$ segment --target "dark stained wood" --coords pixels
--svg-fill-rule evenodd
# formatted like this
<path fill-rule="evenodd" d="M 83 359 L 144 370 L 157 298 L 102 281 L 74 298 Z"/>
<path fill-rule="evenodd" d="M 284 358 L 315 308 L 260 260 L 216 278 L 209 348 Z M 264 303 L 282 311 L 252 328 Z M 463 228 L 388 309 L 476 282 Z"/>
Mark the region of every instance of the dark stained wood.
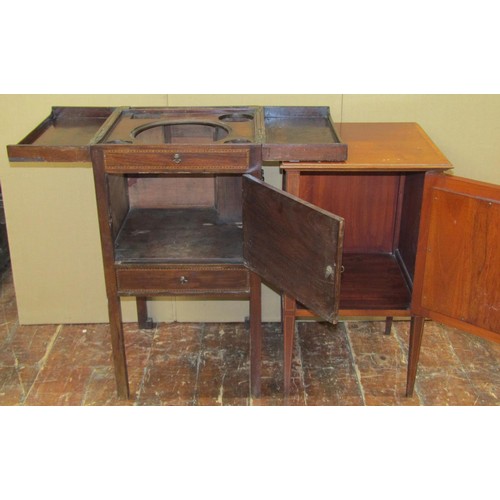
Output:
<path fill-rule="evenodd" d="M 384 330 L 385 335 L 390 335 L 393 323 L 393 317 L 389 316 L 386 319 L 385 332 Z"/>
<path fill-rule="evenodd" d="M 179 175 L 159 176 L 161 175 L 141 176 L 137 175 L 128 177 L 128 190 L 131 208 L 160 208 L 213 207 L 215 202 L 215 189 L 213 176 L 204 176 L 194 177 L 191 175 Z"/>
<path fill-rule="evenodd" d="M 211 122 L 191 123 L 183 121 L 178 123 L 172 123 L 170 121 L 150 127 L 146 127 L 134 136 L 134 143 L 149 144 L 204 144 L 208 142 L 218 142 L 228 137 L 229 130 L 223 126 Z"/>
<path fill-rule="evenodd" d="M 317 208 L 291 195 L 285 193 L 246 174 L 243 178 L 243 202 L 244 256 L 245 264 L 271 285 L 295 297 L 328 321 L 335 321 L 337 317 L 343 230 L 343 220 L 323 210 Z"/>
<path fill-rule="evenodd" d="M 284 394 L 286 397 L 290 395 L 291 381 L 293 351 L 295 331 L 296 299 L 287 294 L 283 294 L 282 301 L 282 318 L 284 342 L 283 374 L 284 380 Z"/>
<path fill-rule="evenodd" d="M 250 362 L 250 393 L 253 398 L 259 398 L 261 395 L 261 381 L 262 359 L 262 309 L 261 286 L 261 280 L 258 274 L 250 272 Z"/>
<path fill-rule="evenodd" d="M 115 108 L 103 107 L 53 107 L 50 115 L 18 144 L 7 146 L 10 162 L 40 161 L 61 162 L 69 163 L 76 162 L 85 162 L 90 160 L 89 151 L 89 146 L 93 141 L 93 139 L 111 116 Z"/>
<path fill-rule="evenodd" d="M 109 318 L 113 363 L 118 397 L 123 398 L 129 398 L 129 387 L 121 308 L 120 299 L 118 293 L 114 265 L 114 241 L 109 213 L 110 203 L 108 185 L 103 163 L 102 150 L 97 148 L 91 148 L 91 156 L 92 160 L 96 193 L 99 226 L 101 235 L 101 243 Z"/>
<path fill-rule="evenodd" d="M 148 315 L 147 298 L 145 297 L 136 297 L 136 303 L 138 324 L 140 329 L 153 329 L 155 325 L 152 320 Z"/>
<path fill-rule="evenodd" d="M 212 173 L 242 173 L 247 171 L 250 165 L 250 146 L 234 145 L 213 145 L 145 146 L 137 145 L 124 147 L 125 146 L 106 146 L 104 154 L 105 169 L 109 173 L 184 173 L 189 172 Z"/>
<path fill-rule="evenodd" d="M 141 166 L 139 173 L 171 171 L 182 172 L 194 170 L 208 172 L 227 172 L 236 173 L 244 171 L 250 166 L 251 148 L 260 149 L 263 160 L 344 161 L 347 155 L 347 147 L 340 139 L 333 125 L 328 107 L 246 107 L 130 108 L 54 108 L 52 115 L 48 118 L 19 144 L 8 147 L 11 161 L 39 161 L 74 162 L 89 161 L 89 145 L 97 143 L 109 146 L 105 161 L 107 171 L 116 173 L 125 171 L 134 172 L 134 166 Z"/>
<path fill-rule="evenodd" d="M 111 217 L 113 238 L 116 238 L 129 211 L 129 201 L 127 185 L 127 181 L 125 177 L 121 176 L 107 176 L 107 188 L 109 199 L 109 212 Z"/>
<path fill-rule="evenodd" d="M 116 271 L 118 294 L 140 296 L 145 293 L 150 296 L 157 295 L 165 296 L 170 295 L 219 295 L 227 294 L 244 295 L 249 293 L 249 283 L 248 272 L 243 265 L 192 265 L 174 266 L 159 265 L 119 266 Z"/>
<path fill-rule="evenodd" d="M 217 175 L 215 178 L 215 207 L 217 211 L 219 221 L 224 222 L 242 222 L 242 181 L 241 176 Z"/>
<path fill-rule="evenodd" d="M 130 210 L 115 243 L 116 263 L 144 263 L 144 264 L 173 262 L 180 263 L 242 263 L 243 230 L 240 223 L 221 223 L 218 219 L 216 209 L 136 209 Z"/>
<path fill-rule="evenodd" d="M 101 143 L 106 144 L 122 144 L 127 143 L 151 145 L 168 144 L 182 144 L 211 143 L 219 141 L 228 144 L 236 144 L 238 140 L 248 143 L 261 143 L 262 113 L 260 107 L 249 106 L 239 107 L 170 107 L 132 108 L 123 110 L 119 118 L 114 125 L 102 138 Z"/>
<path fill-rule="evenodd" d="M 262 150 L 264 160 L 283 161 L 291 160 L 296 161 L 344 161 L 347 157 L 347 145 L 341 141 L 332 123 L 328 107 L 308 107 L 288 106 L 286 107 L 264 107 L 265 132 L 266 136 Z"/>

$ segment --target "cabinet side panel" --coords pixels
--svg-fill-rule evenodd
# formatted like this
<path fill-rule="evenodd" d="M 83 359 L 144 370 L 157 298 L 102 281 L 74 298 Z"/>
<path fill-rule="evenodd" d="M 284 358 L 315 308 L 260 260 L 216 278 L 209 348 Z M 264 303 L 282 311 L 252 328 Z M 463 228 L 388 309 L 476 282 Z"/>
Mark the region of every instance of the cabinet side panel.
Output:
<path fill-rule="evenodd" d="M 427 254 L 423 280 L 422 305 L 427 309 L 484 329 L 500 333 L 500 251 L 500 202 L 464 193 L 453 192 L 443 188 L 435 187 L 431 195 L 431 211 L 427 244 L 424 250 Z"/>
<path fill-rule="evenodd" d="M 228 222 L 242 221 L 242 177 L 233 175 L 231 176 L 216 176 L 215 181 L 215 204 L 219 220 L 221 221 Z"/>
<path fill-rule="evenodd" d="M 118 176 L 110 175 L 108 178 L 108 186 L 110 205 L 110 209 L 112 220 L 113 236 L 115 239 L 128 212 L 129 205 L 126 181 L 125 176 Z"/>
<path fill-rule="evenodd" d="M 405 177 L 404 194 L 402 202 L 401 220 L 398 249 L 402 260 L 408 273 L 410 280 L 413 281 L 415 267 L 419 230 L 424 181 L 425 177 L 424 173 L 407 174 Z"/>

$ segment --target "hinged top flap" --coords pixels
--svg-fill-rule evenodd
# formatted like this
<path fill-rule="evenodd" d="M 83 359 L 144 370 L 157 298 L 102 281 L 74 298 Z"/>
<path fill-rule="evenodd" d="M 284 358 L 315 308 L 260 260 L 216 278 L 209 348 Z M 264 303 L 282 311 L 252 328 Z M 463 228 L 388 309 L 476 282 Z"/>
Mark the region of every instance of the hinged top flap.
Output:
<path fill-rule="evenodd" d="M 17 144 L 7 146 L 10 162 L 24 162 L 28 161 L 37 162 L 90 162 L 89 145 L 98 140 L 98 133 L 116 116 L 113 112 L 117 108 L 105 107 L 53 107 L 51 114 L 21 141 Z"/>
<path fill-rule="evenodd" d="M 262 148 L 263 160 L 282 161 L 325 161 L 338 162 L 347 160 L 347 145 L 342 142 L 333 124 L 328 107 L 313 107 L 285 106 L 283 107 L 264 107 L 264 116 L 265 136 Z"/>

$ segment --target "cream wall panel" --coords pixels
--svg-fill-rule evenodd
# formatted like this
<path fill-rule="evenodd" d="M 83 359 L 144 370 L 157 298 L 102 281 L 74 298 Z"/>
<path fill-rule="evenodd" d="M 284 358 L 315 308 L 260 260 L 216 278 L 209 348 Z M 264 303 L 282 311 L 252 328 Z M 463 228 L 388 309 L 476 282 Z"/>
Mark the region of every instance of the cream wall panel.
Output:
<path fill-rule="evenodd" d="M 13 272 L 20 324 L 40 323 L 76 323 L 105 321 L 107 313 L 95 199 L 91 168 L 41 168 L 35 167 L 18 168 L 9 175 L 3 178 L 2 185 L 5 195 L 5 207 Z"/>
<path fill-rule="evenodd" d="M 343 96 L 342 117 L 343 122 L 370 121 L 410 121 L 419 123 L 454 166 L 453 174 L 485 182 L 500 183 L 500 95 L 426 95 L 347 95 Z"/>
<path fill-rule="evenodd" d="M 249 317 L 249 301 L 225 300 L 203 300 L 175 298 L 175 321 L 186 322 L 192 321 L 199 322 L 241 322 Z M 262 320 L 268 322 L 275 322 L 281 320 L 281 300 L 279 295 L 263 284 L 262 289 Z"/>
<path fill-rule="evenodd" d="M 333 120 L 338 122 L 341 120 L 342 100 L 342 96 L 333 94 L 233 94 L 229 95 L 219 94 L 203 94 L 193 95 L 169 94 L 168 101 L 170 106 L 245 106 L 249 105 L 266 106 L 329 106 Z"/>

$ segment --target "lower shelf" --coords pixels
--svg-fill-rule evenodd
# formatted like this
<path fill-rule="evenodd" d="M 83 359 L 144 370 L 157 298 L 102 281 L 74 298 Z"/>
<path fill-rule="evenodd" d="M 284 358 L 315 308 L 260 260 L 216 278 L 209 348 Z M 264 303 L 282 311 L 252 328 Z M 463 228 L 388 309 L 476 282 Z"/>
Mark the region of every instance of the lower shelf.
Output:
<path fill-rule="evenodd" d="M 343 270 L 341 278 L 340 299 L 339 307 L 341 315 L 355 315 L 358 310 L 360 313 L 376 315 L 377 311 L 382 315 L 403 315 L 409 312 L 411 301 L 411 291 L 396 257 L 390 254 L 353 254 L 343 254 L 342 260 Z M 302 305 L 298 304 L 297 316 L 313 316 Z"/>
<path fill-rule="evenodd" d="M 411 301 L 411 293 L 397 259 L 392 254 L 344 254 L 342 261 L 344 270 L 341 277 L 340 309 L 408 309 Z"/>
<path fill-rule="evenodd" d="M 243 262 L 243 239 L 241 223 L 220 223 L 215 209 L 207 209 L 132 209 L 127 215 L 115 243 L 115 261 L 120 264 L 135 263 L 234 263 L 239 264 Z"/>

